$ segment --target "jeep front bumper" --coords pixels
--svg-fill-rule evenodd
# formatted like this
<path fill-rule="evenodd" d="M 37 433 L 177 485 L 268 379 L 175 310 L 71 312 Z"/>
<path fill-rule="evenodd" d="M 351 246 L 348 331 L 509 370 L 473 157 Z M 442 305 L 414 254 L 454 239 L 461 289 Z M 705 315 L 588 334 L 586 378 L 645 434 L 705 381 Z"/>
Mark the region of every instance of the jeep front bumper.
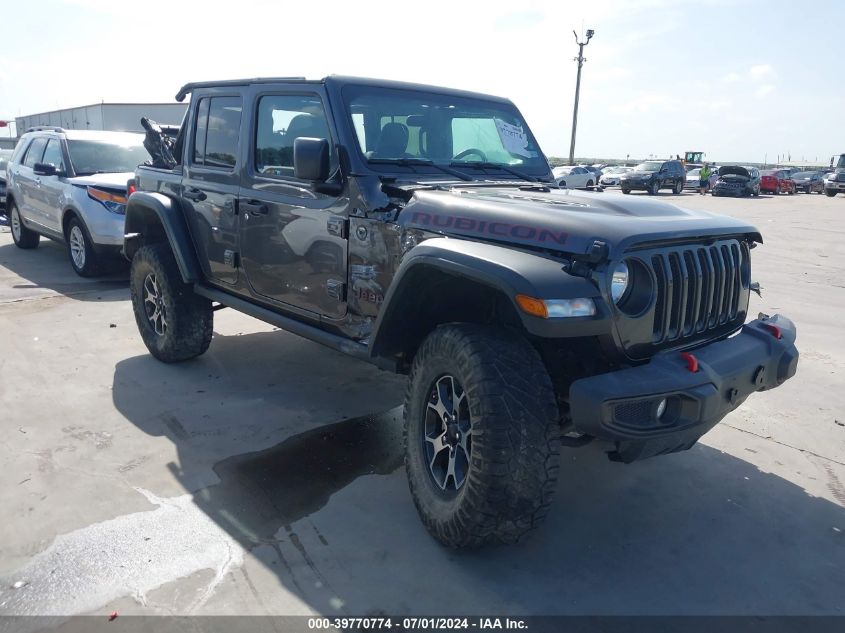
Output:
<path fill-rule="evenodd" d="M 631 462 L 657 455 L 688 449 L 703 435 L 754 392 L 777 387 L 795 374 L 799 354 L 795 346 L 796 330 L 793 322 L 780 315 L 762 317 L 745 325 L 735 336 L 681 353 L 675 350 L 657 353 L 647 364 L 577 380 L 570 387 L 570 408 L 574 427 L 579 432 L 614 442 L 616 450 L 609 455 L 614 461 Z"/>

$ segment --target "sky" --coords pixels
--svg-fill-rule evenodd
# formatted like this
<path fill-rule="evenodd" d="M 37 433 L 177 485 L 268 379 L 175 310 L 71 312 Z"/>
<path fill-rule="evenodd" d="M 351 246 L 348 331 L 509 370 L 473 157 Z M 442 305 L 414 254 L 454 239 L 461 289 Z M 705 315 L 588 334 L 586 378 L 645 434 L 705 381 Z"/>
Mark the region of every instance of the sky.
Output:
<path fill-rule="evenodd" d="M 0 51 L 0 119 L 98 102 L 168 102 L 186 82 L 229 78 L 294 75 L 318 78 L 331 74 L 358 75 L 441 85 L 509 97 L 519 107 L 547 155 L 568 156 L 577 65 L 574 31 L 596 30 L 585 52 L 577 133 L 576 157 L 666 157 L 690 150 L 704 151 L 711 161 L 775 161 L 779 155 L 796 160 L 826 160 L 845 151 L 845 85 L 841 54 L 845 29 L 845 1 L 719 0 L 548 1 L 532 0 L 429 0 L 425 2 L 322 0 L 299 1 L 239 0 L 232 2 L 173 0 L 43 0 L 35 2 L 0 0 L 3 41 Z"/>

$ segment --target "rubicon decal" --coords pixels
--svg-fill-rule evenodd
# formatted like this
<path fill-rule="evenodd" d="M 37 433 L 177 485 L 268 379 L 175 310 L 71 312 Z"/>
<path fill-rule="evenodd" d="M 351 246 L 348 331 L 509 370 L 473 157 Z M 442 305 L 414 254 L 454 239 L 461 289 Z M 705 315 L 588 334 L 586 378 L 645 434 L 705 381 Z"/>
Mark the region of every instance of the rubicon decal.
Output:
<path fill-rule="evenodd" d="M 459 216 L 414 212 L 411 218 L 410 224 L 419 228 L 438 229 L 450 229 L 458 232 L 497 237 L 501 237 L 562 245 L 566 243 L 568 236 L 566 232 L 557 231 L 520 224 L 497 221 L 489 221 Z"/>

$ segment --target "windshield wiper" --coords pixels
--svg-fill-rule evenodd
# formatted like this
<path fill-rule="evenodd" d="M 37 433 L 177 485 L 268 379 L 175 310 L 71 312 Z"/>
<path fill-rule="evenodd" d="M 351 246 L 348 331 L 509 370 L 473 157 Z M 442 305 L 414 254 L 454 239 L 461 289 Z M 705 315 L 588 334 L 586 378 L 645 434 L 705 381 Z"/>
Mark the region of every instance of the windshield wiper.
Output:
<path fill-rule="evenodd" d="M 509 166 L 503 164 L 486 161 L 457 161 L 450 163 L 450 166 L 465 166 L 480 169 L 497 169 L 531 182 L 536 182 L 540 181 L 539 179 L 509 167 Z"/>
<path fill-rule="evenodd" d="M 463 181 L 469 181 L 473 180 L 470 176 L 457 170 L 436 163 L 429 159 L 417 158 L 409 158 L 371 158 L 367 159 L 368 163 L 375 164 L 386 164 L 413 167 L 414 166 L 430 166 L 456 177 Z"/>

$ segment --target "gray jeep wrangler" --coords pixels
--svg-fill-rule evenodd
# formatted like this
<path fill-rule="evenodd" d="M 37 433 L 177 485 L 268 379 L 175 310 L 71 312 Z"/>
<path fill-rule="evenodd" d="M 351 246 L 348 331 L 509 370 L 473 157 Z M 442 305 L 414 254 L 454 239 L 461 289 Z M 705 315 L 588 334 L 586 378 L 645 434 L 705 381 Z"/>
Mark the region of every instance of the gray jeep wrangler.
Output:
<path fill-rule="evenodd" d="M 155 163 L 138 169 L 126 213 L 124 254 L 131 260 L 131 293 L 138 329 L 152 355 L 167 363 L 202 355 L 211 342 L 214 310 L 229 307 L 388 370 L 408 374 L 404 411 L 406 468 L 411 492 L 425 526 L 440 542 L 453 547 L 515 541 L 541 522 L 554 495 L 560 449 L 596 438 L 609 442 L 611 459 L 626 462 L 686 449 L 752 393 L 777 387 L 796 372 L 795 325 L 779 314 L 746 321 L 751 283 L 750 252 L 762 240 L 758 230 L 742 222 L 644 199 L 557 189 L 547 160 L 517 108 L 506 99 L 435 87 L 333 76 L 317 81 L 289 78 L 193 83 L 181 88 L 177 100 L 191 94 L 191 104 L 174 143 L 148 125 Z"/>

